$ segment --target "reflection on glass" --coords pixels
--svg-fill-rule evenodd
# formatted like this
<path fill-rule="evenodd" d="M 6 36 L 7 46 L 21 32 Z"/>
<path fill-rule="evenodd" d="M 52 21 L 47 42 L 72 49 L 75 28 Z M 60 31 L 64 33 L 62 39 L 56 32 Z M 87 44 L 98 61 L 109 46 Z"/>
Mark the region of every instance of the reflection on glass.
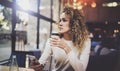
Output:
<path fill-rule="evenodd" d="M 16 33 L 16 46 L 15 50 L 18 51 L 28 51 L 34 48 L 35 47 L 36 49 L 36 30 L 37 32 L 36 28 L 37 24 L 36 26 L 37 22 L 37 18 L 30 15 L 24 12 L 19 11 L 18 10 L 16 14 L 17 16 L 17 21 L 15 29 Z"/>
<path fill-rule="evenodd" d="M 50 7 L 51 1 L 49 0 L 41 0 L 40 3 L 40 14 L 41 14 L 49 18 L 51 17 L 50 14 L 51 16 Z"/>
<path fill-rule="evenodd" d="M 59 7 L 59 0 L 54 0 L 53 3 L 53 9 L 52 7 L 53 11 L 53 20 L 58 21 L 60 12 Z"/>
<path fill-rule="evenodd" d="M 22 51 L 20 50 L 25 50 L 25 46 L 27 43 L 27 28 L 28 18 L 28 14 L 27 14 L 23 12 L 17 11 L 17 18 L 16 16 L 17 20 L 16 27 L 15 26 L 16 36 L 16 49 L 14 50 Z"/>
<path fill-rule="evenodd" d="M 12 15 L 11 17 L 12 11 L 10 8 L 5 7 L 1 5 L 0 6 L 0 61 L 6 59 L 8 59 L 11 53 L 11 29 L 12 31 L 11 25 L 12 27 L 11 21 Z"/>
<path fill-rule="evenodd" d="M 29 0 L 16 0 L 16 2 L 19 6 L 25 10 L 26 10 L 30 9 L 30 5 Z"/>
<path fill-rule="evenodd" d="M 37 12 L 37 3 L 38 5 L 37 0 L 16 0 L 16 2 L 22 9 L 26 10 L 30 10 L 36 12 Z"/>
<path fill-rule="evenodd" d="M 37 24 L 37 18 L 33 16 L 29 15 L 29 18 L 27 28 L 27 40 L 28 48 L 31 49 L 36 48 L 36 44 L 37 34 L 37 28 L 36 30 Z"/>
<path fill-rule="evenodd" d="M 48 22 L 44 20 L 41 19 L 40 22 L 40 30 L 39 28 L 40 32 L 40 36 L 39 34 L 40 38 L 40 42 L 39 47 L 42 52 L 45 46 L 46 41 L 48 38 L 50 34 L 50 22 Z"/>

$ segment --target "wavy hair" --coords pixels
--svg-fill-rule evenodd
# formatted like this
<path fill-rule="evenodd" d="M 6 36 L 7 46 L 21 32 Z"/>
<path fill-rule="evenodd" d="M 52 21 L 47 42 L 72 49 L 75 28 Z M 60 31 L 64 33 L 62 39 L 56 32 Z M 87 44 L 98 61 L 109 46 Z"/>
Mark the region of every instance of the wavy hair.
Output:
<path fill-rule="evenodd" d="M 72 41 L 77 48 L 81 50 L 82 48 L 83 50 L 85 42 L 88 37 L 88 31 L 86 26 L 84 17 L 83 12 L 77 9 L 73 9 L 75 8 L 69 6 L 65 6 L 63 10 L 63 14 L 64 12 L 65 14 L 70 16 L 70 26 L 69 24 L 70 28 L 70 34 L 72 37 Z"/>

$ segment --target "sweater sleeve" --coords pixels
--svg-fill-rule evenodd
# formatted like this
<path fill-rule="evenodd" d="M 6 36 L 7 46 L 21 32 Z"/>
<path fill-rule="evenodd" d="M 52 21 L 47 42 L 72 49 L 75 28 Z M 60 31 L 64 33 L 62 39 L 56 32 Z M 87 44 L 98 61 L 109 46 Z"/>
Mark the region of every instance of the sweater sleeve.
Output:
<path fill-rule="evenodd" d="M 91 42 L 89 38 L 85 43 L 84 47 L 85 45 L 85 47 L 82 52 L 80 56 L 78 57 L 72 50 L 68 55 L 68 59 L 70 63 L 70 64 L 73 68 L 75 71 L 85 71 L 87 67 L 89 59 L 90 52 Z"/>
<path fill-rule="evenodd" d="M 47 60 L 51 54 L 51 49 L 49 41 L 50 42 L 49 38 L 46 43 L 44 51 L 39 60 L 40 64 L 44 64 L 48 61 Z"/>

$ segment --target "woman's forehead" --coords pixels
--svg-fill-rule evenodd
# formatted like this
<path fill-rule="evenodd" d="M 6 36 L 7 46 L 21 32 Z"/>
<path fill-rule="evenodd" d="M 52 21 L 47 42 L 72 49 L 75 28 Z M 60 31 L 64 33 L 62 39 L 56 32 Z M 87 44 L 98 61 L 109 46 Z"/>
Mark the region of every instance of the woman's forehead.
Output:
<path fill-rule="evenodd" d="M 63 18 L 70 19 L 70 15 L 66 14 L 63 12 L 62 14 L 61 12 L 60 18 Z"/>

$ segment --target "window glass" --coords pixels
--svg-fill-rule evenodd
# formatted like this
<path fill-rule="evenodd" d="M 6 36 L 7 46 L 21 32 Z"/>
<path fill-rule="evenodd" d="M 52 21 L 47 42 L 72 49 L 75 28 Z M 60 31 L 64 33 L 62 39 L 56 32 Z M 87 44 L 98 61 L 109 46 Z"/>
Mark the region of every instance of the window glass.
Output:
<path fill-rule="evenodd" d="M 50 22 L 48 22 L 44 20 L 41 19 L 40 22 L 40 26 L 39 31 L 40 29 L 39 35 L 40 33 L 39 37 L 40 35 L 40 43 L 39 47 L 41 50 L 42 51 L 43 51 L 46 41 L 49 37 L 50 35 Z"/>
<path fill-rule="evenodd" d="M 22 9 L 26 10 L 30 10 L 34 12 L 37 12 L 37 4 L 38 4 L 37 0 L 16 0 L 16 2 Z"/>
<path fill-rule="evenodd" d="M 50 32 L 54 33 L 58 33 L 58 23 L 52 23 L 52 31 Z"/>
<path fill-rule="evenodd" d="M 9 8 L 5 7 L 0 4 L 0 61 L 5 59 L 9 59 L 11 52 L 11 33 L 12 27 L 11 29 L 12 26 L 11 21 L 12 15 L 11 17 L 12 13 L 12 10 Z"/>
<path fill-rule="evenodd" d="M 17 11 L 16 16 L 17 14 L 17 21 L 15 29 L 16 33 L 16 46 L 15 50 L 18 51 L 28 51 L 32 49 L 34 48 L 32 47 L 36 47 L 36 35 L 37 37 L 36 33 L 37 29 L 36 31 L 37 22 L 37 18 L 26 13 L 21 11 Z"/>
<path fill-rule="evenodd" d="M 51 0 L 40 0 L 40 14 L 41 14 L 49 18 L 50 18 L 51 13 L 50 10 L 50 6 Z"/>
<path fill-rule="evenodd" d="M 54 2 L 53 0 L 53 20 L 57 22 L 58 23 L 52 23 L 52 33 L 58 33 L 58 27 L 59 15 L 60 12 L 59 7 L 59 0 L 55 0 Z"/>
<path fill-rule="evenodd" d="M 59 0 L 54 0 L 53 3 L 53 20 L 58 21 L 59 17 L 60 10 L 59 9 Z"/>
<path fill-rule="evenodd" d="M 37 28 L 36 30 L 37 26 L 37 17 L 35 17 L 31 15 L 29 15 L 28 23 L 27 28 L 27 35 L 28 43 L 27 41 L 28 47 L 32 48 L 30 49 L 36 48 L 36 44 L 37 34 Z"/>

